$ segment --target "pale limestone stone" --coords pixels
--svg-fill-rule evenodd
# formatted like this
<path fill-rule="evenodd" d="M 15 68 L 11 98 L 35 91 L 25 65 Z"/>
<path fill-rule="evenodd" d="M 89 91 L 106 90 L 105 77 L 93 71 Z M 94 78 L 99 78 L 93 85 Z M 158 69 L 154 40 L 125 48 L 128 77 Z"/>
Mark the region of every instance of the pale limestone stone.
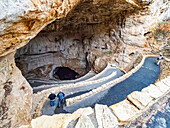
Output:
<path fill-rule="evenodd" d="M 166 79 L 163 79 L 162 82 L 168 86 L 170 87 L 170 81 L 167 77 Z"/>
<path fill-rule="evenodd" d="M 118 121 L 116 117 L 115 117 L 111 111 L 106 105 L 102 105 L 96 104 L 95 107 L 95 113 L 98 125 L 98 128 L 113 128 L 117 127 L 118 123 Z"/>
<path fill-rule="evenodd" d="M 44 115 L 40 117 L 36 117 L 38 118 L 32 120 L 31 123 L 32 128 L 67 128 L 68 125 L 71 120 L 73 120 L 73 115 L 71 114 L 58 114 L 56 115 L 50 116 Z"/>
<path fill-rule="evenodd" d="M 74 112 L 73 114 L 74 120 L 75 120 L 83 115 L 89 115 L 93 113 L 93 109 L 90 107 L 86 107 L 88 108 L 81 108 Z"/>
<path fill-rule="evenodd" d="M 110 106 L 110 107 L 114 113 L 117 117 L 119 121 L 124 122 L 128 122 L 132 120 L 139 110 L 134 106 L 131 104 L 130 103 L 128 100 L 123 100 L 125 101 L 122 101 L 114 105 Z"/>
<path fill-rule="evenodd" d="M 170 89 L 170 86 L 168 86 L 161 81 L 158 82 L 154 84 L 161 90 L 161 92 L 165 93 L 166 92 Z"/>
<path fill-rule="evenodd" d="M 159 89 L 159 88 L 152 84 L 147 87 L 143 89 L 142 88 L 142 92 L 144 92 L 151 96 L 151 97 L 156 99 L 162 96 L 163 94 Z"/>
<path fill-rule="evenodd" d="M 23 125 L 18 128 L 31 128 L 31 126 L 29 125 Z"/>
<path fill-rule="evenodd" d="M 152 99 L 147 93 L 135 91 L 136 92 L 133 92 L 127 96 L 128 101 L 129 100 L 134 104 L 140 109 L 144 109 L 152 100 Z"/>
<path fill-rule="evenodd" d="M 92 122 L 88 116 L 83 114 L 79 119 L 75 127 L 76 128 L 95 128 Z"/>

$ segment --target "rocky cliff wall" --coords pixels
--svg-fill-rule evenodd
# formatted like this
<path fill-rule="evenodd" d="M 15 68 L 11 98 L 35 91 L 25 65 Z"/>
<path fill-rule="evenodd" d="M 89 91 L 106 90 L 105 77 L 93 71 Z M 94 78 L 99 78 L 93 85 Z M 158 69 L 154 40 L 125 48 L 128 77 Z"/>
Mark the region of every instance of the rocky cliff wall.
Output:
<path fill-rule="evenodd" d="M 153 22 L 158 22 L 160 19 L 169 18 L 168 0 L 96 0 L 90 1 L 92 0 L 19 0 L 21 1 L 11 0 L 9 1 L 3 0 L 0 3 L 0 7 L 1 11 L 0 16 L 0 64 L 0 91 L 2 92 L 0 98 L 1 103 L 0 107 L 1 111 L 1 119 L 3 127 L 10 127 L 18 126 L 15 124 L 25 123 L 30 120 L 29 113 L 31 108 L 32 92 L 28 84 L 23 77 L 20 71 L 15 65 L 13 52 L 27 44 L 32 39 L 43 29 L 44 30 L 42 32 L 51 34 L 51 32 L 57 31 L 62 38 L 61 45 L 68 53 L 69 59 L 74 55 L 74 50 L 79 49 L 75 52 L 83 55 L 78 57 L 75 63 L 84 68 L 85 54 L 87 52 L 86 58 L 90 67 L 94 68 L 98 72 L 103 68 L 108 61 L 117 63 L 119 67 L 125 68 L 133 57 L 132 55 L 136 53 L 136 51 L 141 52 L 150 52 L 153 48 L 148 43 L 145 38 L 150 28 L 154 26 Z M 74 39 L 80 39 L 80 44 L 78 44 L 78 48 L 74 46 L 72 50 L 68 50 L 68 46 L 74 45 Z M 47 42 L 44 41 L 40 47 L 41 50 L 46 52 L 51 51 L 55 51 L 53 47 L 43 50 L 43 45 L 45 46 Z M 38 43 L 32 43 L 36 45 L 31 47 L 33 54 L 42 53 L 37 51 L 34 47 L 38 46 L 39 40 Z M 38 59 L 42 63 L 30 66 L 33 69 L 38 66 L 43 66 L 40 64 L 45 62 Z M 29 57 L 23 58 L 30 60 L 30 52 L 28 52 Z M 47 25 L 56 19 L 56 21 L 48 26 Z M 70 44 L 63 45 L 65 42 L 70 42 Z M 53 64 L 54 62 L 47 60 L 44 61 L 49 62 Z M 60 39 L 57 33 L 56 40 Z M 68 64 L 72 63 L 74 59 L 71 59 L 71 62 L 67 63 Z M 19 116 L 23 114 L 29 117 Z M 49 59 L 53 59 L 53 57 L 49 57 Z M 71 65 L 76 69 L 76 66 Z M 14 105 L 15 110 L 12 110 Z M 39 34 L 35 39 L 38 38 Z M 24 65 L 26 65 L 27 61 Z M 80 62 L 84 63 L 80 64 Z M 7 116 L 3 116 L 7 114 Z"/>
<path fill-rule="evenodd" d="M 18 128 L 20 124 L 25 124 L 29 122 L 31 118 L 32 99 L 32 90 L 30 86 L 22 75 L 20 70 L 16 67 L 14 59 L 14 52 L 19 48 L 26 44 L 39 33 L 39 31 L 45 27 L 48 24 L 53 21 L 57 18 L 61 18 L 65 16 L 79 1 L 79 0 L 70 1 L 66 0 L 22 0 L 18 1 L 14 0 L 7 1 L 5 0 L 0 1 L 0 7 L 1 11 L 0 16 L 0 93 L 0 127 L 7 127 Z"/>
<path fill-rule="evenodd" d="M 31 40 L 29 44 L 17 51 L 17 55 L 20 59 L 16 59 L 19 67 L 22 71 L 25 77 L 41 77 L 52 78 L 52 72 L 54 67 L 61 66 L 70 67 L 81 75 L 85 74 L 89 69 L 89 67 L 98 72 L 102 71 L 106 66 L 108 62 L 115 63 L 120 68 L 124 70 L 129 69 L 129 65 L 133 65 L 132 61 L 138 53 L 145 53 L 150 52 L 153 50 L 157 50 L 163 43 L 154 43 L 149 41 L 148 38 L 149 33 L 152 33 L 152 27 L 154 27 L 156 23 L 163 19 L 167 19 L 167 15 L 168 9 L 166 9 L 168 5 L 167 1 L 144 1 L 143 3 L 138 1 L 130 3 L 126 1 L 94 1 L 90 1 L 86 0 L 80 2 L 78 6 L 67 15 L 67 17 L 57 20 L 46 27 L 40 32 L 38 36 Z"/>
<path fill-rule="evenodd" d="M 16 127 L 20 124 L 26 123 L 27 122 L 31 120 L 31 115 L 32 101 L 31 96 L 32 98 L 32 89 L 26 80 L 22 75 L 20 70 L 16 67 L 14 59 L 14 54 L 16 53 L 12 53 L 4 57 L 0 57 L 0 127 L 4 127 L 2 128 L 8 127 L 12 127 L 12 128 Z"/>

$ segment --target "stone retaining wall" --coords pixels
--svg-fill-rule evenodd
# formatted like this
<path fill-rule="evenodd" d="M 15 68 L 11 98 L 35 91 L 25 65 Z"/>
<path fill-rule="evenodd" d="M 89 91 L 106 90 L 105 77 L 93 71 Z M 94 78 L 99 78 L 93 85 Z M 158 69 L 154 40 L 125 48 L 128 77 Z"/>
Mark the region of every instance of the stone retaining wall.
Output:
<path fill-rule="evenodd" d="M 140 64 L 130 71 L 122 76 L 112 81 L 102 85 L 103 86 L 97 87 L 99 88 L 94 89 L 91 91 L 87 93 L 83 94 L 82 95 L 67 99 L 66 100 L 66 104 L 67 106 L 75 103 L 86 98 L 91 96 L 95 94 L 111 87 L 117 84 L 118 83 L 119 83 L 127 78 L 140 69 L 144 63 L 146 58 L 149 57 L 156 57 L 156 55 L 145 55 L 140 63 Z"/>
<path fill-rule="evenodd" d="M 116 104 L 111 106 L 110 107 L 118 119 L 121 125 L 124 124 L 125 124 L 131 121 L 139 116 L 145 111 L 162 97 L 168 93 L 169 91 L 170 93 L 170 76 L 167 77 L 167 78 L 160 81 L 154 84 L 152 84 L 147 87 L 142 89 L 142 91 L 137 91 L 133 92 L 127 96 L 127 99 Z"/>
<path fill-rule="evenodd" d="M 51 116 L 45 116 L 45 115 L 32 120 L 31 123 L 32 128 L 37 128 L 42 127 L 40 128 L 56 127 L 60 127 L 67 128 L 68 126 L 71 128 L 75 127 L 76 128 L 81 127 L 79 126 L 83 124 L 84 128 L 85 127 L 90 125 L 93 128 L 108 128 L 108 127 L 112 128 L 117 127 L 121 125 L 126 124 L 141 115 L 149 108 L 154 104 L 160 99 L 167 94 L 170 93 L 170 76 L 168 76 L 168 77 L 154 84 L 152 84 L 147 87 L 142 89 L 142 91 L 137 91 L 133 92 L 126 97 L 128 98 L 116 104 L 112 105 L 109 107 L 105 106 L 107 105 L 102 105 L 96 104 L 93 110 L 91 107 L 85 108 L 81 108 L 76 111 L 72 114 L 58 114 Z M 91 117 L 93 114 L 93 120 Z"/>

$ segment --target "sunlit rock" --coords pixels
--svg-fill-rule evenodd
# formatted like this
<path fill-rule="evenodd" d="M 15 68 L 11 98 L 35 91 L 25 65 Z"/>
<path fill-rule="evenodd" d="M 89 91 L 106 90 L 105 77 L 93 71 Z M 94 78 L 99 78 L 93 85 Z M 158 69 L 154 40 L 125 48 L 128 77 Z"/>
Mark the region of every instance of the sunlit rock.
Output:
<path fill-rule="evenodd" d="M 146 93 L 151 96 L 151 97 L 156 99 L 160 97 L 161 95 L 162 97 L 163 92 L 160 91 L 162 90 L 158 90 L 160 89 L 156 86 L 152 84 L 147 87 L 142 89 L 142 92 Z"/>
<path fill-rule="evenodd" d="M 92 122 L 88 116 L 86 115 L 82 115 L 79 119 L 75 127 L 76 128 L 95 128 Z"/>
<path fill-rule="evenodd" d="M 114 113 L 117 117 L 118 119 L 121 123 L 125 123 L 131 121 L 135 116 L 139 110 L 134 106 L 127 100 L 125 100 L 123 101 L 111 106 L 110 107 Z"/>
<path fill-rule="evenodd" d="M 35 119 L 32 120 L 31 123 L 32 128 L 66 128 L 69 123 L 73 118 L 74 117 L 70 114 L 57 114 L 59 115 L 48 116 L 44 115 Z"/>
<path fill-rule="evenodd" d="M 144 109 L 152 100 L 152 98 L 147 94 L 143 92 L 139 92 L 135 91 L 136 92 L 133 92 L 127 96 L 127 99 L 137 106 L 139 109 Z"/>
<path fill-rule="evenodd" d="M 112 112 L 106 105 L 102 105 L 96 104 L 95 107 L 95 113 L 98 125 L 98 128 L 112 128 L 117 127 L 118 123 L 118 121 L 116 117 L 114 116 Z"/>

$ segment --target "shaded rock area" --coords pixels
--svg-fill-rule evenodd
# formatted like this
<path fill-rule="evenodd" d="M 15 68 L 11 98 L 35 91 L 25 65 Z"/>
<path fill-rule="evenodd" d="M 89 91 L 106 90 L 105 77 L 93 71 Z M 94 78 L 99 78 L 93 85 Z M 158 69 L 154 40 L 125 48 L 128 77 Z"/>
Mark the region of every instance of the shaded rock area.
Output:
<path fill-rule="evenodd" d="M 58 67 L 54 69 L 53 74 L 54 78 L 58 79 L 59 78 L 61 80 L 72 80 L 76 79 L 76 78 L 78 75 L 78 73 L 71 69 L 67 67 Z"/>

